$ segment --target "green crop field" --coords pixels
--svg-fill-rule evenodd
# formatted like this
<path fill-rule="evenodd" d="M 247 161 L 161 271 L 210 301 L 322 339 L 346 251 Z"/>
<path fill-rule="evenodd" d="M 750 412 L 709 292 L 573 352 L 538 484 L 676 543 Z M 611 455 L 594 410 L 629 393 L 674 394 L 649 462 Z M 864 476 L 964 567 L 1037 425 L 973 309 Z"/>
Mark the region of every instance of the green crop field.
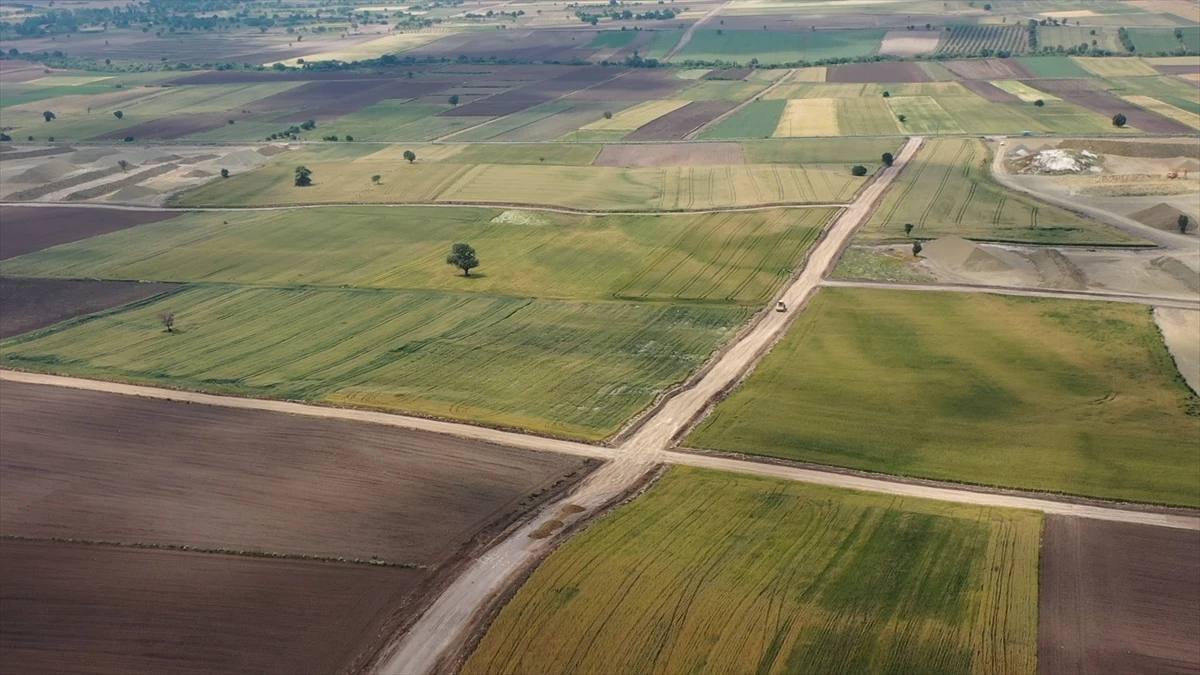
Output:
<path fill-rule="evenodd" d="M 902 132 L 896 117 L 889 107 L 886 98 L 836 98 L 837 122 L 841 135 L 894 135 Z"/>
<path fill-rule="evenodd" d="M 1172 53 L 1185 49 L 1192 52 L 1200 51 L 1200 27 L 1193 26 L 1179 27 L 1183 37 L 1182 41 L 1174 35 L 1176 28 L 1166 27 L 1128 27 L 1129 36 L 1136 49 L 1136 53 L 1144 55 L 1153 55 L 1161 52 Z"/>
<path fill-rule="evenodd" d="M 1042 526 L 1040 514 L 862 493 L 807 484 L 676 466 L 644 495 L 595 522 L 548 557 L 502 610 L 464 666 L 463 673 L 800 673 L 1034 673 L 1037 664 L 1038 562 Z"/>
<path fill-rule="evenodd" d="M 1200 402 L 1182 381 L 1146 306 L 1120 303 L 931 292 L 825 288 L 816 296 L 789 332 L 738 390 L 725 399 L 686 442 L 690 445 L 904 475 L 1116 499 L 1200 506 L 1200 465 L 1195 461 Z"/>
<path fill-rule="evenodd" d="M 776 139 L 769 141 L 750 141 L 742 144 L 745 161 L 752 164 L 771 164 L 775 163 L 792 164 L 798 163 L 820 165 L 840 162 L 847 163 L 879 163 L 884 152 L 898 152 L 904 140 L 896 137 L 889 138 L 877 137 L 872 138 L 816 139 Z"/>
<path fill-rule="evenodd" d="M 584 216 L 491 209 L 413 207 L 333 207 L 290 211 L 190 214 L 162 223 L 132 228 L 0 262 L 2 274 L 23 276 L 220 282 L 242 284 L 336 286 L 477 292 L 569 299 L 631 299 L 760 305 L 778 289 L 832 216 L 834 209 L 799 209 L 668 216 Z M 471 241 L 484 264 L 470 280 L 462 278 L 443 262 L 450 242 Z"/>
<path fill-rule="evenodd" d="M 834 58 L 850 58 L 875 55 L 887 29 L 858 29 L 809 31 L 755 30 L 730 30 L 701 28 L 695 31 L 689 42 L 673 57 L 672 61 L 685 61 L 726 62 L 746 64 L 755 59 L 764 64 L 812 61 Z"/>
<path fill-rule="evenodd" d="M 721 139 L 766 138 L 771 137 L 787 102 L 783 100 L 769 100 L 767 101 L 753 101 L 733 115 L 701 132 L 698 136 L 699 139 Z"/>
<path fill-rule="evenodd" d="M 642 56 L 648 59 L 663 59 L 666 54 L 679 40 L 684 33 L 684 29 L 676 29 L 659 30 L 653 31 L 653 36 L 649 45 Z"/>
<path fill-rule="evenodd" d="M 898 115 L 906 115 L 906 120 L 902 125 L 905 131 L 915 134 L 948 134 L 961 133 L 962 129 L 955 120 L 938 104 L 937 99 L 929 96 L 893 96 L 885 100 L 893 115 L 898 120 Z"/>
<path fill-rule="evenodd" d="M 601 438 L 695 368 L 751 315 L 751 309 L 730 305 L 669 305 L 657 303 L 571 302 L 444 292 L 246 288 L 217 285 L 186 289 L 163 299 L 102 316 L 70 322 L 0 343 L 0 363 L 13 367 L 259 397 L 310 400 L 414 412 L 588 438 Z M 164 333 L 156 317 L 163 311 L 175 312 L 178 332 Z"/>
<path fill-rule="evenodd" d="M 1065 49 L 1086 44 L 1091 49 L 1102 49 L 1117 53 L 1126 53 L 1119 40 L 1116 27 L 1078 26 L 1039 26 L 1037 30 L 1038 47 L 1061 48 Z M 1034 57 L 1038 58 L 1055 58 L 1053 57 Z M 1021 63 L 1026 63 L 1024 58 Z M 1097 44 L 1092 45 L 1093 41 Z"/>
<path fill-rule="evenodd" d="M 915 227 L 913 236 L 928 239 L 952 234 L 972 239 L 1038 243 L 1083 244 L 1142 244 L 1146 243 L 1109 225 L 1088 219 L 1061 208 L 1040 203 L 996 184 L 989 176 L 990 156 L 982 141 L 974 139 L 932 139 L 921 151 L 912 166 L 902 173 L 859 236 L 860 241 L 903 239 L 903 224 L 912 223 Z"/>
<path fill-rule="evenodd" d="M 1060 56 L 1037 56 L 1035 57 L 1022 57 L 1018 59 L 1019 63 L 1039 78 L 1084 78 L 1091 77 L 1091 73 L 1085 70 L 1069 58 Z"/>
<path fill-rule="evenodd" d="M 610 48 L 618 48 L 627 46 L 637 37 L 638 33 L 634 31 L 616 30 L 607 30 L 599 32 L 596 36 L 586 47 L 590 49 Z"/>

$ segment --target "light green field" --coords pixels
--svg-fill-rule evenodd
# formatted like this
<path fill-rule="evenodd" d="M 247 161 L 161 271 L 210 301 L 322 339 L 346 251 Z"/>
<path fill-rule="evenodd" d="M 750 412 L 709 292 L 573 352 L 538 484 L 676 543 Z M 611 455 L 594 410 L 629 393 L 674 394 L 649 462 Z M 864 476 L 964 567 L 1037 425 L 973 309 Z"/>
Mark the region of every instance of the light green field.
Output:
<path fill-rule="evenodd" d="M 449 105 L 408 103 L 402 99 L 383 101 L 342 116 L 331 122 L 322 123 L 309 135 L 319 137 L 332 134 L 340 136 L 351 135 L 358 141 L 409 140 L 415 138 L 409 125 L 434 116 L 450 107 Z M 433 118 L 439 121 L 452 118 Z"/>
<path fill-rule="evenodd" d="M 904 239 L 904 223 L 914 224 L 913 237 L 931 239 L 951 234 L 974 239 L 1038 243 L 1089 244 L 1145 244 L 1109 225 L 1082 217 L 1061 208 L 1036 202 L 1018 193 L 1009 191 L 992 181 L 989 175 L 991 157 L 983 142 L 975 139 L 930 139 L 918 155 L 913 165 L 903 172 L 858 237 L 860 241 Z"/>
<path fill-rule="evenodd" d="M 697 137 L 703 139 L 770 138 L 774 132 L 786 104 L 784 100 L 770 100 L 766 101 L 754 101 L 724 120 L 702 131 Z"/>
<path fill-rule="evenodd" d="M 654 31 L 650 45 L 644 50 L 643 57 L 649 59 L 663 59 L 665 55 L 678 41 L 685 31 L 682 29 L 671 28 L 673 29 L 659 30 Z"/>
<path fill-rule="evenodd" d="M 1037 56 L 1031 57 L 1027 56 L 1016 59 L 1019 63 L 1039 78 L 1084 78 L 1092 76 L 1089 72 L 1083 69 L 1068 57 L 1060 56 Z"/>
<path fill-rule="evenodd" d="M 279 205 L 325 203 L 428 203 L 541 205 L 594 210 L 686 210 L 766 204 L 841 203 L 851 198 L 865 179 L 850 176 L 848 165 L 745 165 L 678 167 L 633 167 L 465 164 L 447 162 L 410 164 L 401 159 L 357 160 L 353 162 L 305 162 L 313 172 L 313 185 L 301 189 L 293 186 L 293 172 L 298 160 L 285 156 L 278 162 L 228 181 L 212 182 L 176 197 L 174 204 L 185 206 Z M 382 175 L 381 184 L 370 183 L 371 175 Z"/>
<path fill-rule="evenodd" d="M 1023 103 L 1000 103 L 990 102 L 978 96 L 937 98 L 938 103 L 958 124 L 965 132 L 971 134 L 1002 133 L 1015 135 L 1027 130 L 1040 134 L 1116 134 L 1127 135 L 1137 133 L 1131 129 L 1118 129 L 1112 125 L 1110 117 L 1064 101 L 1048 102 L 1042 109 Z"/>
<path fill-rule="evenodd" d="M 836 98 L 837 122 L 841 134 L 853 136 L 862 135 L 893 135 L 904 132 L 894 114 L 889 107 L 886 98 Z"/>
<path fill-rule="evenodd" d="M 1041 99 L 1043 102 L 1056 101 L 1062 100 L 1058 97 L 1034 88 L 1022 82 L 1015 80 L 995 80 L 990 83 L 1002 90 L 1020 98 L 1024 102 L 1031 103 Z"/>
<path fill-rule="evenodd" d="M 1182 27 L 1183 40 L 1177 39 L 1174 34 L 1175 28 L 1167 27 L 1130 27 L 1128 30 L 1130 38 L 1135 47 L 1138 54 L 1147 55 L 1156 55 L 1162 52 L 1172 53 L 1177 51 L 1186 49 L 1192 52 L 1200 50 L 1200 27 L 1194 25 Z"/>
<path fill-rule="evenodd" d="M 1133 57 L 1116 58 L 1110 57 L 1099 58 L 1079 57 L 1071 57 L 1073 61 L 1092 74 L 1101 78 L 1120 77 L 1156 76 L 1160 74 L 1151 66 L 1139 58 Z"/>
<path fill-rule="evenodd" d="M 502 117 L 485 124 L 452 136 L 445 140 L 457 142 L 487 140 L 508 132 L 527 126 L 537 121 L 572 108 L 572 104 L 567 102 L 551 101 L 525 110 Z"/>
<path fill-rule="evenodd" d="M 414 207 L 332 207 L 278 212 L 200 213 L 83 240 L 1 262 L 0 271 L 9 276 L 161 280 L 271 285 L 445 290 L 568 299 L 626 299 L 762 305 L 800 262 L 834 209 L 800 209 L 671 216 L 584 216 L 492 209 Z M 469 280 L 462 280 L 444 262 L 449 242 L 470 241 L 485 265 Z"/>
<path fill-rule="evenodd" d="M 96 318 L 77 320 L 0 343 L 0 363 L 12 367 L 260 397 L 309 400 L 413 412 L 587 438 L 601 438 L 695 368 L 751 314 L 751 309 L 728 305 L 666 305 L 658 303 L 568 302 L 476 294 L 388 291 L 243 288 L 220 285 L 187 289 L 163 299 Z M 164 333 L 156 317 L 161 311 L 174 311 L 179 331 Z"/>
<path fill-rule="evenodd" d="M 642 496 L 597 521 L 549 556 L 502 610 L 464 666 L 463 673 L 797 673 L 1031 673 L 1036 671 L 1038 560 L 1042 527 L 1040 514 L 869 494 L 785 481 L 676 466 Z"/>
<path fill-rule="evenodd" d="M 747 81 L 701 80 L 694 85 L 674 95 L 673 98 L 691 101 L 724 100 L 741 102 L 751 99 L 769 84 L 765 82 Z"/>
<path fill-rule="evenodd" d="M 751 141 L 742 144 L 745 161 L 751 164 L 783 163 L 788 164 L 829 164 L 839 162 L 850 163 L 879 163 L 884 152 L 897 152 L 904 140 L 896 137 L 888 138 L 810 139 L 777 139 L 770 141 Z"/>
<path fill-rule="evenodd" d="M 1039 26 L 1037 32 L 1038 46 L 1056 48 L 1060 46 L 1064 49 L 1087 44 L 1090 49 L 1103 49 L 1116 53 L 1124 53 L 1125 51 L 1119 40 L 1116 27 L 1080 26 Z M 1096 44 L 1092 45 L 1093 40 Z"/>
<path fill-rule="evenodd" d="M 725 399 L 690 438 L 689 445 L 904 475 L 1116 499 L 1197 506 L 1200 502 L 1200 463 L 1196 462 L 1200 402 L 1182 381 L 1146 306 L 1123 303 L 1006 297 L 994 295 L 826 288 L 815 297 L 781 343 L 768 355 L 742 387 Z"/>
<path fill-rule="evenodd" d="M 833 58 L 869 56 L 877 53 L 886 29 L 860 29 L 805 31 L 789 30 L 729 30 L 710 28 L 702 28 L 695 31 L 687 44 L 672 59 L 672 63 L 690 60 L 747 64 L 754 58 L 763 64 L 814 61 Z"/>
<path fill-rule="evenodd" d="M 907 133 L 920 134 L 947 134 L 962 133 L 961 127 L 938 103 L 932 96 L 893 96 L 884 100 L 896 121 L 901 114 L 906 116 L 905 122 L 899 124 Z"/>

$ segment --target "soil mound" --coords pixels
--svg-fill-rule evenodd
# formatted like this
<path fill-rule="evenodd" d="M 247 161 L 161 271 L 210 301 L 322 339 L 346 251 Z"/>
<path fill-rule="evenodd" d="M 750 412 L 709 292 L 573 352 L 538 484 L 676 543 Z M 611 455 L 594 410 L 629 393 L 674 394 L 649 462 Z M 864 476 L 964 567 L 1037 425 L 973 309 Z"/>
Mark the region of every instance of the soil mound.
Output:
<path fill-rule="evenodd" d="M 248 170 L 257 168 L 265 162 L 262 154 L 252 150 L 242 150 L 230 153 L 220 158 L 216 163 L 223 168 L 227 168 L 231 170 Z"/>
<path fill-rule="evenodd" d="M 1068 290 L 1087 290 L 1087 277 L 1083 271 L 1058 250 L 1050 249 L 1041 249 L 1028 256 L 1029 260 L 1033 263 L 1037 271 L 1040 285 L 1044 287 Z"/>
<path fill-rule="evenodd" d="M 268 157 L 280 154 L 288 150 L 287 146 L 272 145 L 257 148 L 258 153 Z"/>
<path fill-rule="evenodd" d="M 1200 292 L 1200 271 L 1192 270 L 1188 265 L 1176 258 L 1164 255 L 1152 260 L 1150 266 L 1169 275 L 1181 283 L 1189 290 L 1193 292 Z"/>
<path fill-rule="evenodd" d="M 77 166 L 61 159 L 52 159 L 29 169 L 13 177 L 12 181 L 18 183 L 47 183 L 59 180 L 66 175 L 79 170 Z"/>
<path fill-rule="evenodd" d="M 105 157 L 118 153 L 117 150 L 109 148 L 87 148 L 74 152 L 71 156 L 71 161 L 80 164 L 86 164 L 95 162 Z"/>
<path fill-rule="evenodd" d="M 957 236 L 947 236 L 924 244 L 922 252 L 925 257 L 951 270 L 970 272 L 990 272 L 1009 271 L 1013 268 L 1008 263 L 972 242 Z"/>
<path fill-rule="evenodd" d="M 122 188 L 108 197 L 108 201 L 120 201 L 124 202 L 139 201 L 143 201 L 158 196 L 159 192 L 150 188 L 138 185 L 133 185 Z"/>
<path fill-rule="evenodd" d="M 1192 173 L 1200 172 L 1200 163 L 1195 160 L 1188 160 L 1179 165 L 1178 169 L 1186 171 Z"/>
<path fill-rule="evenodd" d="M 1177 232 L 1178 230 L 1178 219 L 1180 215 L 1185 215 L 1182 211 L 1166 203 L 1161 203 L 1129 215 L 1130 218 L 1156 229 Z M 1190 222 L 1188 230 L 1193 232 L 1196 227 L 1196 222 Z"/>
<path fill-rule="evenodd" d="M 1200 159 L 1200 145 L 1193 142 L 1161 142 L 1087 139 L 1069 139 L 1058 143 L 1058 148 L 1084 150 L 1103 155 L 1116 155 L 1132 157 L 1162 158 L 1185 157 Z"/>
<path fill-rule="evenodd" d="M 209 177 L 215 174 L 211 173 L 202 169 L 195 169 L 185 174 L 186 177 L 194 178 Z"/>

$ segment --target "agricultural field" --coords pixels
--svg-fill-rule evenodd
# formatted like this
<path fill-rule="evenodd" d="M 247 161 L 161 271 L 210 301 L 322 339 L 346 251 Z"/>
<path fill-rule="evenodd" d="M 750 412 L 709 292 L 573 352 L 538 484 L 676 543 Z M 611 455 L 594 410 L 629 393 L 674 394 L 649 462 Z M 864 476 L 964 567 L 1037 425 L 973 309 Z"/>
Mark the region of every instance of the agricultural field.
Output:
<path fill-rule="evenodd" d="M 1091 74 L 1100 78 L 1121 77 L 1135 77 L 1148 76 L 1152 77 L 1160 75 L 1155 69 L 1143 60 L 1135 57 L 1117 58 L 1109 57 L 1105 58 L 1077 57 L 1072 57 L 1072 61 L 1079 65 Z"/>
<path fill-rule="evenodd" d="M 702 130 L 696 137 L 701 140 L 765 138 L 772 137 L 788 102 L 782 100 L 752 101 L 743 108 L 725 119 Z"/>
<path fill-rule="evenodd" d="M 696 61 L 747 64 L 754 59 L 763 64 L 778 64 L 846 57 L 872 56 L 877 53 L 886 29 L 824 30 L 813 31 L 779 30 L 731 30 L 699 28 L 685 46 L 672 58 L 672 62 Z"/>
<path fill-rule="evenodd" d="M 795 99 L 789 100 L 778 122 L 773 135 L 777 137 L 818 136 L 840 136 L 837 112 L 837 99 L 827 98 L 815 98 L 813 99 Z"/>
<path fill-rule="evenodd" d="M 688 100 L 665 100 L 661 101 L 648 101 L 616 113 L 609 119 L 602 118 L 590 124 L 580 127 L 581 131 L 632 131 L 649 123 L 656 119 L 682 107 L 688 104 Z"/>
<path fill-rule="evenodd" d="M 4 307 L 0 319 L 0 338 L 20 334 L 78 316 L 98 312 L 149 298 L 176 289 L 174 284 L 110 281 L 42 279 L 27 279 L 0 277 L 0 306 Z"/>
<path fill-rule="evenodd" d="M 896 137 L 872 137 L 865 138 L 805 139 L 801 138 L 746 142 L 742 144 L 745 161 L 749 164 L 808 164 L 821 165 L 837 162 L 870 164 L 879 162 L 884 152 L 897 152 L 903 143 L 903 139 Z"/>
<path fill-rule="evenodd" d="M 448 292 L 243 288 L 215 285 L 186 289 L 161 300 L 84 322 L 70 322 L 0 342 L 0 360 L 5 366 L 241 395 L 315 401 L 410 412 L 585 438 L 601 438 L 615 431 L 623 421 L 696 368 L 748 318 L 752 310 L 735 305 L 575 302 Z M 180 330 L 164 333 L 157 316 L 172 311 Z"/>
<path fill-rule="evenodd" d="M 1101 49 L 1116 53 L 1124 53 L 1125 50 L 1118 37 L 1116 27 L 1079 26 L 1039 26 L 1037 30 L 1038 47 L 1056 49 L 1061 46 L 1064 50 L 1086 44 L 1091 49 Z"/>
<path fill-rule="evenodd" d="M 145 226 L 6 261 L 0 269 L 9 276 L 126 279 L 256 285 L 414 289 L 582 300 L 626 299 L 744 304 L 752 308 L 765 302 L 794 268 L 833 213 L 833 209 L 814 208 L 704 214 L 582 216 L 514 210 L 429 208 L 334 207 L 291 211 L 187 214 L 160 227 Z M 466 280 L 444 264 L 446 241 L 472 241 L 485 265 Z"/>
<path fill-rule="evenodd" d="M 1123 97 L 1129 102 L 1165 117 L 1176 120 L 1196 129 L 1200 129 L 1200 114 L 1181 108 L 1148 96 L 1135 96 Z"/>
<path fill-rule="evenodd" d="M 0 644 L 6 666 L 48 671 L 77 670 L 81 658 L 93 669 L 149 672 L 272 669 L 346 671 L 379 647 L 385 636 L 414 618 L 425 587 L 470 554 L 479 541 L 591 470 L 587 461 L 382 426 L 8 382 L 0 406 L 6 423 L 0 431 L 0 523 L 6 536 L 0 551 L 4 576 Z"/>
<path fill-rule="evenodd" d="M 1137 53 L 1145 55 L 1169 55 L 1184 50 L 1195 53 L 1200 50 L 1200 27 L 1193 25 L 1178 28 L 1156 27 L 1132 27 L 1128 29 L 1130 39 L 1134 45 Z M 1180 31 L 1182 39 L 1175 36 L 1176 29 Z"/>
<path fill-rule="evenodd" d="M 1059 56 L 1028 56 L 1017 59 L 1021 66 L 1038 78 L 1069 78 L 1090 77 L 1090 72 L 1082 68 L 1073 60 L 1067 57 Z"/>
<path fill-rule="evenodd" d="M 976 25 L 972 26 L 949 26 L 949 36 L 940 40 L 934 53 L 949 55 L 987 55 L 982 50 L 988 50 L 992 53 L 1005 52 L 1015 56 L 1027 52 L 1029 44 L 1028 29 L 1022 25 L 999 26 L 995 25 Z"/>
<path fill-rule="evenodd" d="M 1048 204 L 1043 204 L 997 185 L 989 176 L 990 152 L 981 140 L 970 139 L 934 139 L 927 142 L 913 164 L 900 177 L 858 237 L 859 242 L 904 239 L 903 225 L 914 224 L 912 236 L 928 240 L 951 234 L 972 239 L 1034 243 L 1089 244 L 1139 244 L 1143 242 L 1112 227 Z"/>
<path fill-rule="evenodd" d="M 897 669 L 907 672 L 1034 672 L 1037 660 L 1037 586 L 1041 517 L 1037 514 L 891 497 L 677 466 L 670 469 L 647 493 L 596 522 L 548 556 L 501 611 L 463 668 L 463 673 L 568 672 L 786 672 L 863 673 Z"/>
<path fill-rule="evenodd" d="M 932 134 L 936 135 L 960 133 L 963 131 L 954 119 L 938 103 L 937 99 L 929 96 L 893 96 L 886 99 L 886 104 L 897 121 L 900 115 L 904 115 L 906 119 L 902 124 L 906 132 L 916 134 Z"/>
<path fill-rule="evenodd" d="M 0 206 L 0 220 L 5 224 L 0 230 L 0 261 L 54 246 L 121 230 L 139 225 L 171 219 L 181 214 L 168 211 L 140 211 L 59 207 Z"/>
<path fill-rule="evenodd" d="M 825 288 L 813 299 L 782 342 L 771 351 L 745 383 L 726 398 L 685 442 L 689 445 L 908 476 L 1194 507 L 1200 504 L 1200 469 L 1195 462 L 1195 394 L 1184 385 L 1146 307 L 1120 303 L 928 292 Z"/>

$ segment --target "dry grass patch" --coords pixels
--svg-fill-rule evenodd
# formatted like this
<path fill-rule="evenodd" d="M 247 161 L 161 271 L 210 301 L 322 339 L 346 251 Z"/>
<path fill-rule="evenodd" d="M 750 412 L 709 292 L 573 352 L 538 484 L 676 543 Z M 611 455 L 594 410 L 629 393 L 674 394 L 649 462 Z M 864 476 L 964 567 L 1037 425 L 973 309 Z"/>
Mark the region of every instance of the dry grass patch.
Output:
<path fill-rule="evenodd" d="M 995 80 L 990 83 L 1000 89 L 1019 98 L 1024 102 L 1032 103 L 1037 100 L 1050 101 L 1057 101 L 1062 100 L 1053 95 L 1034 88 L 1019 81 L 1015 80 Z"/>
<path fill-rule="evenodd" d="M 1173 119 L 1200 130 L 1200 115 L 1168 104 L 1148 96 L 1133 95 L 1123 97 L 1129 102 L 1168 118 Z"/>
<path fill-rule="evenodd" d="M 1070 57 L 1074 62 L 1093 74 L 1103 78 L 1115 77 L 1159 76 L 1159 72 L 1139 58 L 1129 57 L 1116 58 L 1112 57 Z"/>
<path fill-rule="evenodd" d="M 691 101 L 683 100 L 658 100 L 645 102 L 614 114 L 611 119 L 601 119 L 581 127 L 581 130 L 594 131 L 632 131 L 647 124 L 660 117 L 687 105 Z"/>
<path fill-rule="evenodd" d="M 885 35 L 879 50 L 880 54 L 900 56 L 913 56 L 919 54 L 931 54 L 936 51 L 941 35 L 940 31 L 932 34 L 905 30 L 892 30 Z"/>
<path fill-rule="evenodd" d="M 827 68 L 823 66 L 816 66 L 796 69 L 788 79 L 787 82 L 815 82 L 822 83 L 826 81 L 827 73 Z"/>
<path fill-rule="evenodd" d="M 773 137 L 820 136 L 837 136 L 841 134 L 838 122 L 837 100 L 830 98 L 819 98 L 815 99 L 790 99 L 776 127 Z"/>

